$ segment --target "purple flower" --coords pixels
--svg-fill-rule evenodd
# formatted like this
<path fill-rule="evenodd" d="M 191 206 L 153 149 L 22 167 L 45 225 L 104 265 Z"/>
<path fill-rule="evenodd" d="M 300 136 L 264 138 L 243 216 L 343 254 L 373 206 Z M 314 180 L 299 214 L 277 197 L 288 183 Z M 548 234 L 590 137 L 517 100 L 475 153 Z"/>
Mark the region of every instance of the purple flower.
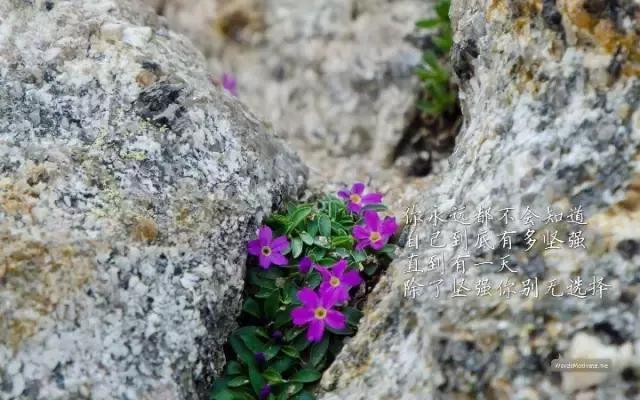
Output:
<path fill-rule="evenodd" d="M 256 362 L 258 365 L 262 365 L 266 362 L 266 358 L 264 353 L 262 352 L 258 352 L 254 354 L 254 358 Z"/>
<path fill-rule="evenodd" d="M 286 257 L 281 254 L 289 247 L 289 242 L 285 236 L 282 236 L 272 239 L 272 231 L 267 225 L 260 227 L 257 233 L 258 239 L 250 241 L 248 244 L 248 251 L 251 255 L 258 256 L 260 266 L 264 269 L 268 269 L 271 264 L 280 265 L 286 265 L 288 262 Z"/>
<path fill-rule="evenodd" d="M 306 336 L 307 340 L 314 342 L 322 339 L 325 327 L 325 324 L 334 329 L 341 329 L 345 327 L 345 315 L 333 308 L 337 302 L 336 296 L 331 293 L 320 293 L 320 296 L 310 288 L 303 288 L 297 292 L 298 299 L 302 302 L 302 306 L 294 308 L 291 312 L 293 324 L 297 326 L 308 325 L 307 335 Z"/>
<path fill-rule="evenodd" d="M 320 286 L 320 292 L 329 295 L 335 295 L 337 303 L 341 303 L 349 299 L 349 290 L 362 282 L 362 279 L 356 270 L 345 272 L 348 265 L 347 260 L 340 260 L 332 266 L 330 270 L 319 266 L 315 267 L 322 276 L 323 280 Z"/>
<path fill-rule="evenodd" d="M 232 74 L 224 72 L 222 76 L 222 85 L 224 89 L 234 96 L 238 96 L 237 89 L 237 80 Z"/>
<path fill-rule="evenodd" d="M 300 260 L 299 264 L 299 268 L 301 273 L 305 274 L 309 272 L 312 268 L 313 267 L 313 263 L 311 259 L 307 256 L 305 256 Z"/>
<path fill-rule="evenodd" d="M 365 185 L 361 182 L 355 182 L 350 190 L 344 189 L 339 191 L 338 194 L 342 199 L 348 200 L 347 209 L 354 213 L 359 213 L 363 206 L 370 204 L 380 204 L 382 201 L 382 193 L 372 193 L 364 194 Z"/>
<path fill-rule="evenodd" d="M 271 393 L 271 386 L 268 384 L 266 384 L 260 389 L 259 394 L 259 400 L 265 400 Z"/>
<path fill-rule="evenodd" d="M 352 232 L 354 237 L 358 242 L 356 245 L 356 250 L 361 250 L 368 246 L 376 250 L 380 250 L 387 242 L 397 229 L 397 225 L 394 217 L 386 217 L 383 221 L 375 211 L 364 211 L 364 220 L 365 224 L 354 226 Z"/>

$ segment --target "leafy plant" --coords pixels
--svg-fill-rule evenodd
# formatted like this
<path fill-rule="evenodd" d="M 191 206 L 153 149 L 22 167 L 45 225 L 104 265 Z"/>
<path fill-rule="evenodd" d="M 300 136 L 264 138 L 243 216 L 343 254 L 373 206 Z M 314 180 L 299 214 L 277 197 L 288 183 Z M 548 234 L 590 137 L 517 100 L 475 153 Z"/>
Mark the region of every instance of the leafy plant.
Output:
<path fill-rule="evenodd" d="M 229 338 L 230 356 L 221 377 L 214 382 L 211 399 L 216 400 L 266 399 L 271 400 L 295 399 L 300 400 L 315 399 L 310 389 L 320 378 L 322 372 L 341 349 L 344 338 L 355 333 L 362 312 L 355 306 L 362 280 L 371 279 L 393 254 L 395 246 L 387 242 L 398 228 L 393 217 L 381 218 L 378 212 L 386 210 L 379 193 L 364 194 L 364 185 L 356 183 L 351 190 L 339 191 L 341 199 L 333 195 L 327 195 L 315 203 L 302 203 L 288 205 L 286 212 L 271 214 L 259 230 L 257 239 L 248 242 L 248 250 L 256 262 L 250 262 L 247 271 L 245 294 L 240 320 L 240 326 Z"/>
<path fill-rule="evenodd" d="M 419 28 L 435 30 L 435 34 L 429 38 L 435 47 L 424 52 L 422 63 L 415 72 L 423 84 L 424 93 L 418 102 L 418 108 L 430 117 L 438 117 L 446 113 L 450 113 L 455 109 L 457 98 L 456 89 L 451 79 L 449 67 L 441 59 L 449 54 L 453 44 L 453 34 L 448 14 L 450 6 L 450 0 L 439 0 L 435 6 L 435 17 L 418 21 L 415 25 Z"/>

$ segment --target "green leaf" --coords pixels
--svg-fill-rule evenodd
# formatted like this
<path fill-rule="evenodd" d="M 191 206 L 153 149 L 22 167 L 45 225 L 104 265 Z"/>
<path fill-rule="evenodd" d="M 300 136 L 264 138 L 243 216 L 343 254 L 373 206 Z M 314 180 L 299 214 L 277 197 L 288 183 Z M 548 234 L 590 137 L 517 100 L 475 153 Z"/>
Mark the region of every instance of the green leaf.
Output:
<path fill-rule="evenodd" d="M 321 375 L 317 370 L 308 368 L 297 371 L 289 381 L 303 383 L 308 383 L 316 381 L 320 379 Z"/>
<path fill-rule="evenodd" d="M 352 307 L 347 307 L 343 309 L 343 313 L 344 313 L 347 319 L 347 323 L 352 326 L 357 326 L 360 319 L 363 315 L 361 311 L 356 308 Z"/>
<path fill-rule="evenodd" d="M 248 314 L 249 314 L 257 318 L 261 318 L 261 313 L 259 304 L 252 298 L 248 297 L 244 302 L 242 310 Z"/>
<path fill-rule="evenodd" d="M 259 394 L 260 390 L 264 386 L 265 382 L 263 377 L 255 367 L 249 367 L 249 377 L 251 385 L 254 390 L 255 394 Z"/>
<path fill-rule="evenodd" d="M 243 342 L 239 337 L 233 335 L 229 338 L 229 342 L 232 348 L 240 360 L 248 366 L 254 366 L 255 362 L 254 354 L 248 350 Z"/>
<path fill-rule="evenodd" d="M 309 257 L 313 259 L 312 260 L 316 262 L 321 259 L 323 258 L 327 251 L 323 248 L 317 247 L 313 247 L 309 252 Z"/>
<path fill-rule="evenodd" d="M 319 286 L 322 281 L 322 277 L 315 269 L 308 274 L 306 279 L 307 285 L 309 288 L 314 289 Z"/>
<path fill-rule="evenodd" d="M 263 342 L 256 337 L 255 333 L 250 332 L 246 332 L 239 335 L 243 342 L 249 350 L 253 353 L 263 352 L 265 350 L 265 346 Z"/>
<path fill-rule="evenodd" d="M 298 258 L 302 252 L 303 247 L 302 240 L 299 238 L 293 238 L 291 242 L 291 254 L 293 258 Z"/>
<path fill-rule="evenodd" d="M 315 237 L 317 235 L 318 231 L 318 223 L 317 219 L 309 222 L 307 226 L 307 232 L 311 237 Z"/>
<path fill-rule="evenodd" d="M 331 233 L 331 222 L 330 218 L 326 215 L 325 214 L 321 214 L 319 220 L 319 231 L 322 236 L 329 237 Z"/>
<path fill-rule="evenodd" d="M 440 20 L 436 19 L 423 19 L 425 20 L 420 20 L 416 22 L 416 26 L 420 28 L 433 28 L 439 25 L 440 24 Z"/>
<path fill-rule="evenodd" d="M 304 385 L 300 383 L 292 383 L 288 385 L 284 391 L 285 395 L 292 396 L 299 392 L 303 389 Z"/>
<path fill-rule="evenodd" d="M 274 384 L 278 384 L 284 382 L 283 378 L 279 372 L 272 368 L 268 368 L 263 372 L 263 376 L 269 383 Z"/>
<path fill-rule="evenodd" d="M 227 362 L 225 369 L 225 374 L 228 375 L 237 375 L 242 373 L 242 368 L 241 364 L 234 360 Z"/>
<path fill-rule="evenodd" d="M 300 393 L 293 398 L 293 400 L 315 400 L 315 397 L 311 394 L 310 393 L 305 391 Z"/>
<path fill-rule="evenodd" d="M 300 237 L 303 242 L 308 245 L 312 245 L 314 240 L 312 236 L 308 233 L 304 231 L 300 233 Z"/>
<path fill-rule="evenodd" d="M 287 355 L 294 358 L 299 358 L 299 353 L 297 349 L 295 347 L 291 346 L 283 346 L 282 348 L 282 352 Z"/>
<path fill-rule="evenodd" d="M 284 358 L 279 358 L 275 361 L 271 363 L 271 367 L 277 371 L 281 374 L 285 373 L 289 368 L 294 365 L 295 361 L 295 360 L 289 357 L 282 357 Z"/>
<path fill-rule="evenodd" d="M 230 390 L 226 389 L 213 394 L 212 399 L 213 400 L 238 400 Z"/>
<path fill-rule="evenodd" d="M 268 346 L 267 346 L 263 353 L 264 353 L 266 361 L 267 360 L 268 361 L 272 359 L 277 355 L 280 350 L 281 346 L 276 344 L 272 344 Z"/>
<path fill-rule="evenodd" d="M 435 9 L 437 16 L 443 21 L 449 21 L 449 15 L 448 15 L 450 7 L 450 0 L 441 0 L 436 4 Z"/>
<path fill-rule="evenodd" d="M 280 305 L 280 299 L 279 290 L 275 290 L 265 301 L 264 306 L 266 315 L 272 319 L 276 316 L 276 312 L 277 312 Z"/>
<path fill-rule="evenodd" d="M 308 205 L 301 205 L 296 208 L 293 212 L 289 219 L 290 219 L 289 223 L 286 230 L 287 234 L 292 232 L 312 211 L 312 207 Z"/>
<path fill-rule="evenodd" d="M 354 239 L 351 235 L 346 235 L 344 236 L 336 236 L 332 238 L 331 242 L 334 247 L 352 248 Z"/>
<path fill-rule="evenodd" d="M 322 341 L 313 344 L 310 349 L 309 362 L 313 367 L 317 367 L 320 362 L 325 355 L 328 348 L 329 342 L 329 337 L 324 337 Z"/>
<path fill-rule="evenodd" d="M 243 376 L 239 376 L 230 380 L 228 384 L 229 387 L 239 387 L 249 383 L 249 379 L 247 377 Z"/>

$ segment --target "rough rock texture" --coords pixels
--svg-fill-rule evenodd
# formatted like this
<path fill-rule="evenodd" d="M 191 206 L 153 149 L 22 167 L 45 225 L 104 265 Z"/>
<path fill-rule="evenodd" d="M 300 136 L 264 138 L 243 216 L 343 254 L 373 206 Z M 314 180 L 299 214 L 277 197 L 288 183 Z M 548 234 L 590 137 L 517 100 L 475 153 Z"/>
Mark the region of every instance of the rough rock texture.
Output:
<path fill-rule="evenodd" d="M 335 0 L 313 1 L 285 0 L 166 0 L 157 9 L 168 21 L 171 27 L 188 35 L 205 51 L 214 80 L 224 72 L 230 72 L 237 76 L 240 99 L 271 123 L 298 151 L 312 170 L 313 181 L 336 180 L 345 182 L 374 176 L 376 183 L 393 182 L 393 186 L 401 186 L 404 182 L 398 177 L 399 171 L 389 169 L 393 152 L 415 111 L 415 99 L 419 86 L 414 75 L 414 67 L 420 62 L 422 51 L 419 47 L 425 43 L 415 31 L 415 21 L 433 14 L 432 1 L 418 0 Z"/>
<path fill-rule="evenodd" d="M 418 201 L 417 208 L 425 213 L 425 221 L 416 232 L 423 236 L 419 251 L 406 249 L 374 292 L 359 331 L 323 377 L 324 400 L 383 399 L 627 399 L 640 397 L 640 296 L 640 151 L 639 6 L 631 1 L 506 1 L 454 0 L 451 13 L 456 33 L 453 63 L 462 84 L 461 94 L 465 123 L 451 160 L 451 166 Z M 479 207 L 516 208 L 518 217 L 528 205 L 542 217 L 533 221 L 539 242 L 527 253 L 523 237 L 528 228 L 520 217 L 509 226 L 516 233 L 510 261 L 517 273 L 497 272 L 498 268 L 473 267 L 472 262 L 501 259 L 501 250 L 473 252 L 467 262 L 466 285 L 473 290 L 468 297 L 451 298 L 452 261 L 465 250 L 449 248 L 443 250 L 447 261 L 447 283 L 439 299 L 431 286 L 415 299 L 403 298 L 409 254 L 414 251 L 425 269 L 430 256 L 442 251 L 428 246 L 433 229 L 426 221 L 435 204 L 446 214 L 453 206 L 465 204 L 470 218 Z M 581 204 L 587 220 L 585 249 L 569 249 L 565 238 L 564 250 L 543 250 L 541 235 L 548 205 L 565 212 Z M 496 284 L 508 276 L 518 283 L 530 277 L 539 279 L 540 298 L 528 297 L 477 297 L 474 283 L 486 277 Z M 601 298 L 554 297 L 545 293 L 547 284 L 558 278 L 563 289 L 575 275 L 583 277 L 585 289 L 593 276 L 602 276 L 611 287 Z M 609 374 L 551 372 L 549 362 L 560 355 L 566 357 L 612 358 L 614 364 Z M 449 239 L 460 226 L 449 218 L 440 225 L 441 238 Z M 504 230 L 497 216 L 485 226 L 491 239 Z M 414 275 L 423 285 L 440 277 L 435 272 Z M 468 227 L 471 240 L 484 228 L 475 223 Z M 569 226 L 566 220 L 555 228 L 566 234 Z"/>
<path fill-rule="evenodd" d="M 210 381 L 225 361 L 221 347 L 233 326 L 243 282 L 246 241 L 266 212 L 301 189 L 306 172 L 295 155 L 240 103 L 209 82 L 203 59 L 186 38 L 164 29 L 150 9 L 130 0 L 22 1 L 0 1 L 0 399 L 157 399 L 206 398 Z"/>

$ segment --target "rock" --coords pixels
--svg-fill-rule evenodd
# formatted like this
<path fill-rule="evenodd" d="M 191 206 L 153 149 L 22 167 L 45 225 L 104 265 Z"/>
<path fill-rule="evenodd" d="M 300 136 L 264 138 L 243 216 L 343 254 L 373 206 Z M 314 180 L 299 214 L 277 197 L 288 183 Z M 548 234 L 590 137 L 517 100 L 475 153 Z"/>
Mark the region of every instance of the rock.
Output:
<path fill-rule="evenodd" d="M 239 98 L 274 125 L 298 151 L 311 168 L 313 181 L 335 180 L 344 183 L 373 176 L 377 183 L 398 182 L 393 186 L 401 186 L 404 182 L 397 178 L 398 171 L 389 169 L 395 150 L 416 110 L 416 95 L 420 87 L 413 71 L 422 58 L 421 40 L 415 29 L 415 21 L 433 15 L 432 2 L 421 0 L 335 0 L 304 2 L 293 0 L 235 0 L 227 1 L 205 0 L 166 0 L 160 13 L 167 18 L 170 26 L 189 35 L 206 54 L 214 78 L 219 79 L 224 71 L 237 75 Z"/>
<path fill-rule="evenodd" d="M 623 346 L 606 345 L 597 337 L 579 331 L 573 338 L 566 355 L 562 359 L 593 359 L 610 360 L 613 367 L 611 371 L 597 372 L 563 372 L 562 380 L 563 390 L 567 392 L 573 392 L 577 390 L 587 389 L 600 384 L 610 377 L 609 373 L 617 373 L 630 366 L 631 362 L 630 358 L 633 352 L 630 341 Z"/>
<path fill-rule="evenodd" d="M 295 155 L 241 103 L 210 83 L 203 59 L 187 39 L 164 28 L 154 13 L 132 0 L 61 1 L 0 1 L 0 214 L 0 399 L 207 399 L 211 382 L 224 363 L 223 343 L 234 326 L 242 292 L 247 239 L 253 235 L 264 214 L 301 190 L 307 172 Z"/>
<path fill-rule="evenodd" d="M 638 79 L 638 7 L 633 1 L 605 2 L 605 10 L 593 10 L 591 2 L 558 0 L 554 2 L 453 0 L 451 14 L 455 31 L 453 62 L 460 79 L 464 123 L 448 168 L 417 199 L 416 210 L 424 214 L 424 223 L 418 225 L 414 234 L 422 237 L 420 249 L 406 248 L 379 283 L 369 301 L 357 335 L 349 341 L 322 379 L 323 400 L 386 399 L 503 399 L 636 398 L 640 392 L 638 362 L 626 365 L 618 359 L 618 368 L 605 379 L 571 383 L 566 375 L 551 371 L 550 361 L 567 352 L 586 335 L 600 345 L 587 345 L 580 354 L 595 358 L 605 349 L 624 351 L 628 360 L 637 360 L 640 343 L 640 277 L 634 243 L 640 238 L 640 83 Z M 466 216 L 475 222 L 467 227 L 470 240 L 466 276 L 452 267 L 457 257 L 467 255 L 463 248 L 432 248 L 428 242 L 436 230 L 447 242 L 461 225 L 446 217 L 435 230 L 428 219 L 437 205 L 445 217 L 455 205 L 466 205 Z M 508 277 L 519 284 L 527 279 L 538 279 L 539 296 L 476 296 L 476 284 L 486 278 L 496 285 Z M 516 218 L 509 226 L 516 239 L 507 255 L 501 248 L 479 250 L 472 246 L 482 229 L 493 242 L 505 229 L 496 212 L 505 207 L 515 207 Z M 582 277 L 585 290 L 593 277 L 600 276 L 608 286 L 602 297 L 553 296 L 546 291 L 555 278 L 565 291 L 571 277 Z M 436 299 L 432 283 L 441 277 L 437 272 L 407 274 L 409 256 L 414 253 L 426 269 L 429 258 L 442 252 L 447 266 L 443 291 Z M 570 248 L 566 235 L 562 250 L 544 250 L 543 231 L 556 228 L 564 235 L 581 227 L 587 248 Z M 473 262 L 500 260 L 509 254 L 516 272 L 498 272 L 498 268 L 473 267 Z M 451 298 L 453 277 L 464 280 L 471 291 L 467 297 Z M 405 284 L 412 278 L 425 285 L 415 299 L 404 295 Z M 561 223 L 546 225 L 547 205 L 564 212 Z M 567 213 L 581 205 L 586 225 L 571 225 Z M 495 219 L 479 225 L 475 219 L 478 209 L 491 207 Z M 528 229 L 536 229 L 538 242 L 530 251 L 524 239 Z M 526 206 L 542 215 L 529 226 L 523 216 Z"/>

